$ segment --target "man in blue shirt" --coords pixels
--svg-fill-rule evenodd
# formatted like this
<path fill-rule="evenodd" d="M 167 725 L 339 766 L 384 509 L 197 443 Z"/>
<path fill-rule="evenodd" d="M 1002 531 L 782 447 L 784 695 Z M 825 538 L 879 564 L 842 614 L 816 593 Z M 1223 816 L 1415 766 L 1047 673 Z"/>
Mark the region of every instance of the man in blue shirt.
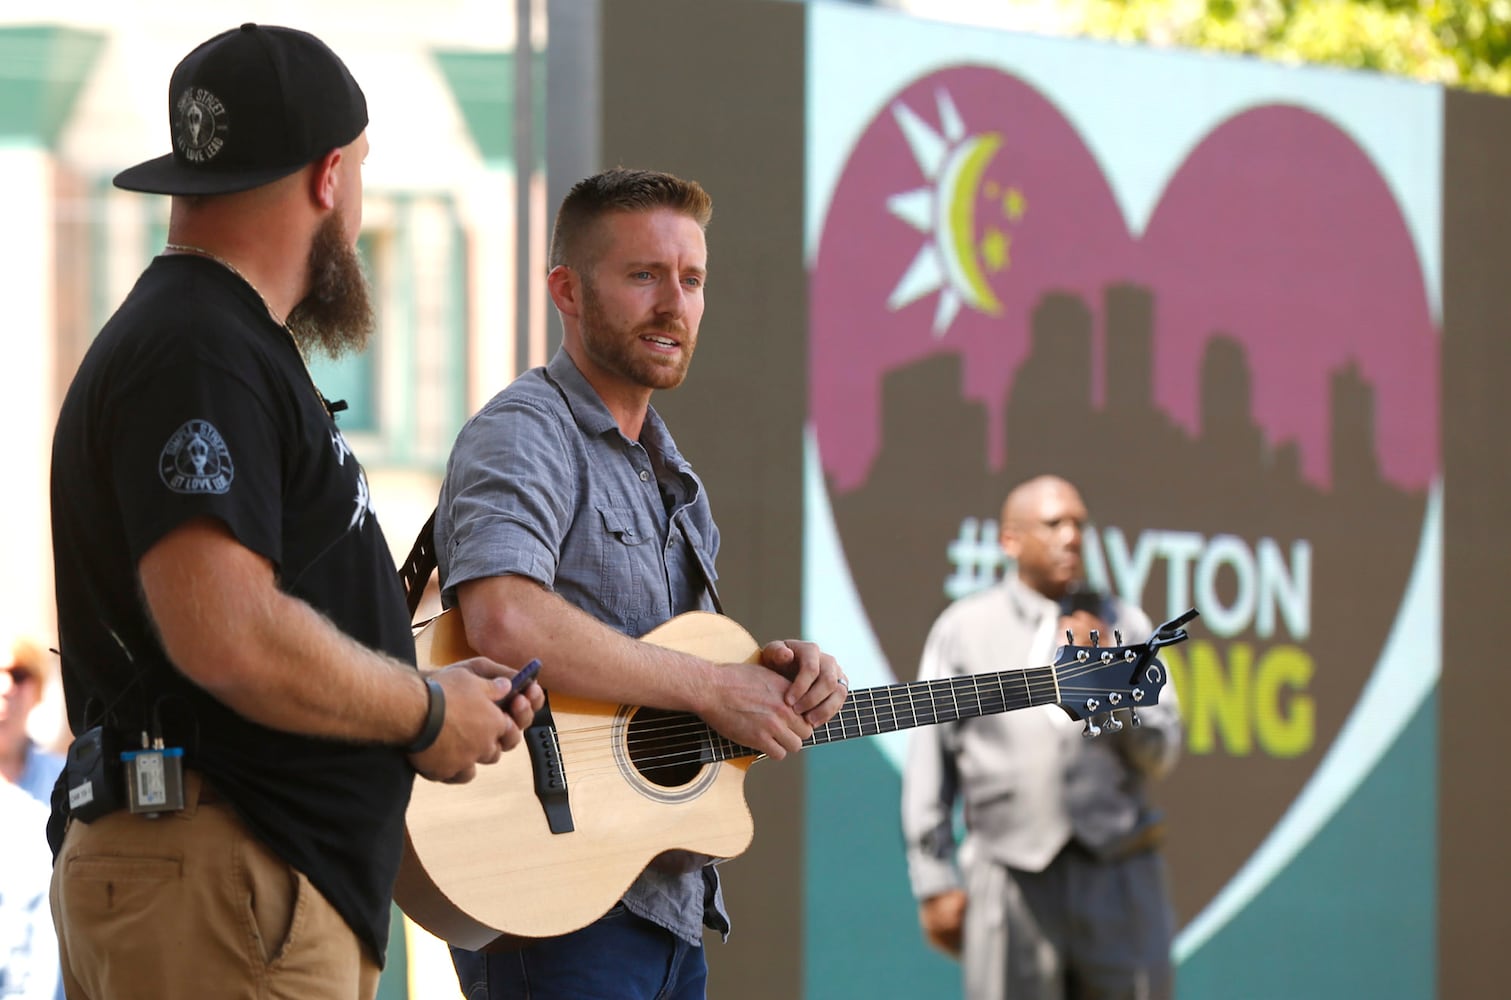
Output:
<path fill-rule="evenodd" d="M 47 900 L 52 864 L 44 833 L 49 809 L 15 785 L 0 780 L 0 816 L 6 817 L 0 825 L 0 847 L 6 862 L 0 865 L 0 997 L 10 1000 L 62 1000 L 56 933 Z"/>
<path fill-rule="evenodd" d="M 51 857 L 46 845 L 45 831 L 53 785 L 63 766 L 63 756 L 40 747 L 28 736 L 27 721 L 42 697 L 49 664 L 40 645 L 20 637 L 10 645 L 8 663 L 0 673 L 0 778 L 0 817 L 0 854 L 7 860 L 0 868 L 0 997 L 62 999 L 56 938 L 47 895 L 51 872 Z"/>
<path fill-rule="evenodd" d="M 11 645 L 8 664 L 0 672 L 0 777 L 23 790 L 43 804 L 50 803 L 53 785 L 63 766 L 63 755 L 40 748 L 28 735 L 27 720 L 40 701 L 48 674 L 46 655 L 37 644 L 27 639 L 18 638 Z"/>
<path fill-rule="evenodd" d="M 837 662 L 810 643 L 783 640 L 764 646 L 759 664 L 720 664 L 634 639 L 683 611 L 717 609 L 715 561 L 720 540 L 705 490 L 650 403 L 653 393 L 682 383 L 697 342 L 707 274 L 706 229 L 712 202 L 699 185 L 662 173 L 614 169 L 580 181 L 561 205 L 553 235 L 548 286 L 565 328 L 562 348 L 547 366 L 523 374 L 467 423 L 455 444 L 438 505 L 436 547 L 444 602 L 460 608 L 469 642 L 479 653 L 513 663 L 540 657 L 542 683 L 553 692 L 610 702 L 691 712 L 737 743 L 780 760 L 839 710 L 848 688 Z M 463 993 L 470 997 L 702 998 L 708 973 L 700 942 L 704 926 L 728 932 L 714 867 L 651 865 L 602 919 L 578 931 L 502 955 L 453 951 Z"/>

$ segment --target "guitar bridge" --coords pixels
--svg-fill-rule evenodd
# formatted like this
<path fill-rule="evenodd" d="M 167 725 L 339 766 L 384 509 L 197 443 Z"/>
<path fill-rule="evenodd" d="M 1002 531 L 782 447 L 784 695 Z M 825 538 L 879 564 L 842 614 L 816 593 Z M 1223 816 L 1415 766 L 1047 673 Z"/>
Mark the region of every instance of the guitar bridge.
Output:
<path fill-rule="evenodd" d="M 542 805 L 551 833 L 556 834 L 571 832 L 575 829 L 568 794 L 566 777 L 555 725 L 548 704 L 535 714 L 535 724 L 526 729 L 523 735 L 531 760 L 536 794 Z"/>

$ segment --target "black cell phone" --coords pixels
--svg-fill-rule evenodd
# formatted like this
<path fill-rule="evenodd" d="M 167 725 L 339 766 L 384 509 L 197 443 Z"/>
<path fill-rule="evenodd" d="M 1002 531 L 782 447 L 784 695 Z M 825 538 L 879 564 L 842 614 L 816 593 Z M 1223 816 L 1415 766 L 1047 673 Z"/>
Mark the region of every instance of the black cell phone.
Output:
<path fill-rule="evenodd" d="M 502 708 L 507 709 L 511 701 L 533 681 L 541 668 L 541 662 L 537 659 L 532 659 L 513 676 L 508 694 L 497 703 Z"/>
<path fill-rule="evenodd" d="M 1099 592 L 1090 588 L 1070 590 L 1061 601 L 1062 614 L 1071 615 L 1078 611 L 1084 611 L 1098 617 L 1102 614 L 1104 603 L 1104 596 Z"/>

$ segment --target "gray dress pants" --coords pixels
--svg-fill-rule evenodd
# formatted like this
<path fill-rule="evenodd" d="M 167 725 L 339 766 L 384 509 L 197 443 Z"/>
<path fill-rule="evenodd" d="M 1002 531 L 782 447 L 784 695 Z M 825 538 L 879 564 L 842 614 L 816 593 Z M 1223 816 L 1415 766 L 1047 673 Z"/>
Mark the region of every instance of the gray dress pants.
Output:
<path fill-rule="evenodd" d="M 1072 843 L 1042 872 L 1023 872 L 980 856 L 983 852 L 969 851 L 965 872 L 968 899 L 962 955 L 966 1000 L 1170 1000 L 1173 994 L 1173 971 L 1170 954 L 1174 920 L 1168 901 L 1163 860 L 1156 850 L 1113 861 L 1101 861 Z"/>

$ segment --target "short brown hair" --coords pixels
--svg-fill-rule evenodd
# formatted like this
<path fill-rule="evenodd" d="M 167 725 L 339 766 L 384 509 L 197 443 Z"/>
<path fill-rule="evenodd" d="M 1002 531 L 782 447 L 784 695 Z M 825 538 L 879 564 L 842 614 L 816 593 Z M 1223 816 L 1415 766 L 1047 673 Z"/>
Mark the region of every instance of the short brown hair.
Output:
<path fill-rule="evenodd" d="M 615 167 L 579 181 L 564 198 L 556 218 L 551 243 L 549 267 L 565 265 L 582 272 L 593 264 L 590 234 L 599 219 L 612 212 L 642 212 L 665 208 L 687 216 L 706 229 L 712 213 L 712 199 L 698 183 L 663 172 Z"/>
<path fill-rule="evenodd" d="M 31 673 L 40 684 L 47 683 L 54 671 L 53 656 L 38 643 L 26 636 L 15 636 L 10 638 L 9 662 L 0 661 L 0 665 L 23 668 Z M 3 646 L 0 646 L 0 656 L 5 656 Z"/>

